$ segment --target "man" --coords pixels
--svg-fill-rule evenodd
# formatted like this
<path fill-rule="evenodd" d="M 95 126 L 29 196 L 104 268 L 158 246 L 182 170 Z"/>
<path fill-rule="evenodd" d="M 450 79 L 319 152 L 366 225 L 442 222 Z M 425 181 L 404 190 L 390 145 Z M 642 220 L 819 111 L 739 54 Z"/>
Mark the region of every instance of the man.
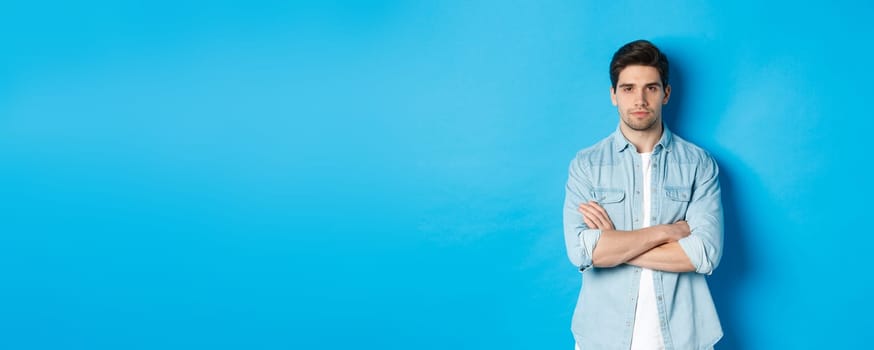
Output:
<path fill-rule="evenodd" d="M 619 113 L 619 127 L 612 135 L 590 147 L 579 151 L 570 165 L 564 208 L 564 235 L 569 258 L 582 272 L 582 286 L 572 322 L 572 329 L 578 349 L 711 349 L 722 336 L 722 329 L 705 279 L 717 266 L 721 257 L 723 240 L 723 217 L 717 164 L 707 152 L 672 133 L 663 122 L 662 106 L 668 103 L 672 88 L 668 83 L 668 59 L 651 42 L 640 40 L 626 44 L 615 53 L 610 64 L 611 98 Z"/>

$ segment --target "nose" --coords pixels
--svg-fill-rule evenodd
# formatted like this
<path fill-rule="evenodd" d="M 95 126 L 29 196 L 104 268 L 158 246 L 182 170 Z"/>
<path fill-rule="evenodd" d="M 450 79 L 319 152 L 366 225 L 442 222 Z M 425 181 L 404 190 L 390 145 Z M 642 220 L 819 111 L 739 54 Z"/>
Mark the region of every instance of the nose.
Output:
<path fill-rule="evenodd" d="M 635 106 L 640 107 L 644 107 L 648 106 L 648 104 L 645 97 L 645 91 L 646 90 L 642 89 L 637 93 L 639 94 L 635 94 Z"/>

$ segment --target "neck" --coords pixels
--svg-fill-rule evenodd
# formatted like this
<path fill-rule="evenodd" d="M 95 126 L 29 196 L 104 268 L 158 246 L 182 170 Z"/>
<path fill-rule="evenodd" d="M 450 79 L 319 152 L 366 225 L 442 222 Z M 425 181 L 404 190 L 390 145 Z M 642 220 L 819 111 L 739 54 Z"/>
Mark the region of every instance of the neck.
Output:
<path fill-rule="evenodd" d="M 657 122 L 652 128 L 645 130 L 636 130 L 632 129 L 623 123 L 621 123 L 620 130 L 627 140 L 636 148 L 638 153 L 649 153 L 653 151 L 655 145 L 661 137 L 663 132 L 663 126 L 661 122 Z"/>

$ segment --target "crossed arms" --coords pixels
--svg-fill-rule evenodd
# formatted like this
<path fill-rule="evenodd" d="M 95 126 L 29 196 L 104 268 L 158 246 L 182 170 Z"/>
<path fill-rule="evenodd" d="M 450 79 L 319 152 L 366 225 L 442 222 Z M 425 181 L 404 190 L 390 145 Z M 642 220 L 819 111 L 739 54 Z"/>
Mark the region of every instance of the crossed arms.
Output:
<path fill-rule="evenodd" d="M 693 182 L 686 211 L 679 221 L 672 224 L 657 225 L 637 230 L 625 231 L 616 230 L 611 219 L 603 208 L 604 202 L 598 204 L 591 202 L 598 199 L 597 192 L 603 188 L 594 186 L 592 179 L 601 179 L 602 173 L 594 170 L 591 162 L 578 157 L 570 164 L 564 208 L 564 234 L 569 260 L 582 271 L 593 267 L 608 268 L 625 264 L 672 272 L 694 272 L 702 274 L 711 274 L 721 260 L 723 240 L 723 216 L 717 164 L 709 157 L 700 158 Z"/>
<path fill-rule="evenodd" d="M 672 272 L 695 272 L 695 268 L 677 241 L 691 234 L 688 224 L 684 221 L 679 221 L 673 224 L 658 225 L 631 231 L 617 231 L 607 213 L 597 202 L 591 201 L 579 205 L 578 209 L 588 227 L 601 230 L 601 235 L 592 255 L 593 265 L 597 267 L 613 267 L 623 263 L 658 270 Z"/>

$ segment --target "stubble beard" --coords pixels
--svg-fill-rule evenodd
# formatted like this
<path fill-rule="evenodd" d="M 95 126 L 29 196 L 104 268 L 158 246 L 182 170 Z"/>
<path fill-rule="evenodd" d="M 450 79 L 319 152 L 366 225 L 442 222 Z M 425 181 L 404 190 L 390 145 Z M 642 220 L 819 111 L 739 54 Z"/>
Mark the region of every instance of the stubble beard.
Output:
<path fill-rule="evenodd" d="M 650 119 L 644 120 L 636 120 L 632 117 L 623 116 L 622 120 L 625 125 L 631 129 L 635 131 L 645 131 L 652 130 L 655 126 L 658 118 L 654 117 Z"/>

